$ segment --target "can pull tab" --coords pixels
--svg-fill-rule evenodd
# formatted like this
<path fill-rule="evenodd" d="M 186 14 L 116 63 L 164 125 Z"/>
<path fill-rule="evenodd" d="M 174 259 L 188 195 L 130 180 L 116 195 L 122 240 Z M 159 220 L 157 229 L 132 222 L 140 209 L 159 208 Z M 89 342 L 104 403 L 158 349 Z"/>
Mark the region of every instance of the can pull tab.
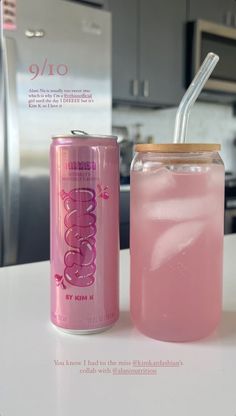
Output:
<path fill-rule="evenodd" d="M 87 135 L 89 134 L 81 130 L 71 130 L 71 133 L 74 135 Z"/>

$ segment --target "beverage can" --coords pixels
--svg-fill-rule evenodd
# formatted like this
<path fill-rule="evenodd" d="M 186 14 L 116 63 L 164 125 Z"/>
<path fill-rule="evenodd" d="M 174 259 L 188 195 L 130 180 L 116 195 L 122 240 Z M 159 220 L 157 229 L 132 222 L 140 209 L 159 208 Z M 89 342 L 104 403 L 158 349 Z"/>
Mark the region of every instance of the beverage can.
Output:
<path fill-rule="evenodd" d="M 85 334 L 102 331 L 113 325 L 119 317 L 119 285 L 118 281 L 119 269 L 119 152 L 116 136 L 105 136 L 91 135 L 78 131 L 72 131 L 72 135 L 66 135 L 53 137 L 50 152 L 50 203 L 51 265 L 51 322 L 66 332 Z"/>

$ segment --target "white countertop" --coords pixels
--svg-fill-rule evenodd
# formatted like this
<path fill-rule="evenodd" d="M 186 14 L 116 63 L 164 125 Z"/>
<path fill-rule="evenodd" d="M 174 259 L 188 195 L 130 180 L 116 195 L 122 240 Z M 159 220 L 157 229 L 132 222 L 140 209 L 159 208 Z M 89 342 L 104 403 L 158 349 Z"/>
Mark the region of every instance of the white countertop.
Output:
<path fill-rule="evenodd" d="M 132 326 L 129 315 L 129 250 L 121 251 L 121 312 L 119 322 L 110 330 L 101 334 L 82 336 L 73 336 L 61 333 L 49 323 L 49 261 L 0 269 L 0 416 L 53 416 L 92 415 L 119 416 L 123 415 L 198 416 L 236 416 L 236 260 L 236 235 L 225 237 L 224 285 L 224 308 L 221 325 L 217 331 L 206 339 L 193 343 L 167 343 L 155 341 L 142 335 Z M 133 363 L 136 359 L 136 365 L 150 374 L 142 375 L 132 375 Z M 154 361 L 167 364 L 168 360 L 176 365 L 172 367 L 151 367 Z M 144 367 L 142 361 L 148 361 L 149 367 Z M 56 359 L 65 365 L 55 364 Z M 66 360 L 74 364 L 66 366 Z"/>

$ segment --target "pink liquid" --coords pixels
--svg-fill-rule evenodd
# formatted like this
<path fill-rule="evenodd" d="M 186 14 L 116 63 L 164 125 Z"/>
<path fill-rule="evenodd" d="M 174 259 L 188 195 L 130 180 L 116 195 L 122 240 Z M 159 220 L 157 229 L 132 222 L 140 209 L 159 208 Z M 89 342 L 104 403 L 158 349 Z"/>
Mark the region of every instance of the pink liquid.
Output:
<path fill-rule="evenodd" d="M 222 266 L 223 244 L 224 192 L 224 167 L 220 165 L 205 165 L 201 167 L 196 167 L 189 171 L 178 170 L 172 171 L 164 167 L 158 169 L 154 172 L 143 172 L 133 171 L 131 178 L 131 312 L 134 323 L 145 334 L 156 339 L 174 341 L 188 341 L 204 337 L 214 330 L 220 320 L 222 297 Z"/>

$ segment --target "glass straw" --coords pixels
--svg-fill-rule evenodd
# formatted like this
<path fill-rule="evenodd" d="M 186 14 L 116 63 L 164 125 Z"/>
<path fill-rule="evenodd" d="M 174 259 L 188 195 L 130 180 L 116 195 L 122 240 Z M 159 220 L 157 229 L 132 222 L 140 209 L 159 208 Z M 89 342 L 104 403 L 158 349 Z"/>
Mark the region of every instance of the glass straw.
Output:
<path fill-rule="evenodd" d="M 178 108 L 175 121 L 174 143 L 184 143 L 186 139 L 186 136 L 188 120 L 191 108 L 198 97 L 204 86 L 206 82 L 210 76 L 216 65 L 219 60 L 219 56 L 211 52 L 206 55 L 206 57 L 194 78 L 183 97 Z"/>

